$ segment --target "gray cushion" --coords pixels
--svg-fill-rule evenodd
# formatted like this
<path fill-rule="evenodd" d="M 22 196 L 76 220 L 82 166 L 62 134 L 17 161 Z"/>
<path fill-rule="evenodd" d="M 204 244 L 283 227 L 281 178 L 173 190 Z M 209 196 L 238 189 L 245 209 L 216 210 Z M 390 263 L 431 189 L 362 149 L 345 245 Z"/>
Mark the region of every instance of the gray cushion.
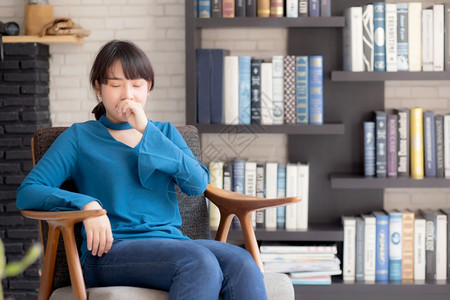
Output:
<path fill-rule="evenodd" d="M 92 288 L 88 289 L 88 298 L 91 300 L 122 300 L 126 299 L 139 300 L 168 300 L 168 293 L 160 290 L 131 287 L 118 286 L 114 287 Z M 289 279 L 285 274 L 273 273 L 264 273 L 264 280 L 267 292 L 268 300 L 294 300 L 295 298 L 293 287 Z M 71 287 L 65 287 L 55 290 L 51 295 L 50 300 L 64 300 L 73 299 L 73 296 Z"/>

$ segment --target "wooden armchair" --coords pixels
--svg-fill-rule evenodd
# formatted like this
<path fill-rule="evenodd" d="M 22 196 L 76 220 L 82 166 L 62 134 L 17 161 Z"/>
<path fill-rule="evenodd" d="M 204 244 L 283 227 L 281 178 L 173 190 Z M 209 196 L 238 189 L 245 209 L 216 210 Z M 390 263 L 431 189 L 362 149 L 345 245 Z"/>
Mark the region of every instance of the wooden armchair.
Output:
<path fill-rule="evenodd" d="M 44 258 L 41 282 L 39 292 L 39 299 L 104 299 L 167 299 L 168 293 L 163 291 L 131 287 L 114 287 L 86 289 L 79 257 L 79 250 L 82 241 L 81 232 L 81 221 L 88 218 L 106 214 L 105 210 L 59 212 L 50 212 L 23 210 L 22 214 L 26 217 L 39 220 L 41 232 L 41 239 L 44 249 Z M 226 242 L 227 237 L 233 216 L 237 216 L 241 223 L 245 246 L 263 271 L 263 266 L 251 220 L 251 212 L 264 208 L 298 202 L 299 198 L 293 197 L 266 199 L 244 195 L 229 191 L 222 190 L 209 185 L 204 195 L 191 197 L 187 196 L 177 187 L 176 188 L 180 211 L 183 222 L 181 229 L 183 233 L 193 239 L 210 238 L 209 219 L 204 196 L 216 204 L 222 214 L 216 240 Z M 292 284 L 285 274 L 265 273 L 264 279 L 269 299 L 295 299 Z M 32 142 L 33 163 L 36 164 L 53 142 L 66 128 L 58 127 L 38 129 L 35 133 Z M 179 126 L 178 129 L 196 157 L 200 160 L 200 144 L 197 129 L 192 126 Z M 72 182 L 65 182 L 61 188 L 76 192 L 76 188 Z M 62 232 L 62 240 L 59 233 Z"/>

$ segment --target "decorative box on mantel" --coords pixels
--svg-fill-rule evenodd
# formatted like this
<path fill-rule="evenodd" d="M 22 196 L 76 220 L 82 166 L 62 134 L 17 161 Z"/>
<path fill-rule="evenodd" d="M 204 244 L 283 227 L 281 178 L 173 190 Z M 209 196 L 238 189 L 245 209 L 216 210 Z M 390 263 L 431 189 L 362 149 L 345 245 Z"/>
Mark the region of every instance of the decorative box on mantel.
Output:
<path fill-rule="evenodd" d="M 31 137 L 37 128 L 50 125 L 49 100 L 49 46 L 37 43 L 4 43 L 4 60 L 0 62 L 0 237 L 5 245 L 7 261 L 19 260 L 24 254 L 30 245 L 39 241 L 38 227 L 34 221 L 22 217 L 15 204 L 16 200 L 16 192 L 22 181 L 32 167 L 32 160 L 30 146 Z M 39 275 L 40 261 L 32 266 L 19 276 L 2 280 L 5 298 L 11 297 L 15 299 L 37 299 L 37 290 L 39 286 Z"/>

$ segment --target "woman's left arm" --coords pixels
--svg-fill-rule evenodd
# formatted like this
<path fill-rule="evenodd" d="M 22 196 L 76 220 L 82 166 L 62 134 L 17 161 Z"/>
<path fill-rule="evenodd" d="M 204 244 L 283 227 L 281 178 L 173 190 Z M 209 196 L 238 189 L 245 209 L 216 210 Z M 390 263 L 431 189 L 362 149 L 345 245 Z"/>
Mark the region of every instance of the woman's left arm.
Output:
<path fill-rule="evenodd" d="M 197 160 L 179 132 L 172 124 L 168 123 L 164 124 L 160 130 L 153 122 L 149 121 L 146 129 L 144 133 L 139 155 L 139 175 L 144 186 L 151 187 L 152 182 L 151 177 L 155 172 L 163 172 L 172 176 L 182 191 L 188 195 L 198 195 L 204 192 L 209 182 L 209 174 L 208 169 Z"/>

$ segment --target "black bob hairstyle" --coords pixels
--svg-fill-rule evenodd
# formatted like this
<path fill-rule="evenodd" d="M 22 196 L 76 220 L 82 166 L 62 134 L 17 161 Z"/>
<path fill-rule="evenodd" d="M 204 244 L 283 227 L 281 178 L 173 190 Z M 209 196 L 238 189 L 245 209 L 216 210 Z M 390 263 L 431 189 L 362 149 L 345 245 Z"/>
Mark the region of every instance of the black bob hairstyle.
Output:
<path fill-rule="evenodd" d="M 144 52 L 132 42 L 128 41 L 112 40 L 103 46 L 98 53 L 91 69 L 90 76 L 90 83 L 95 92 L 97 85 L 106 84 L 107 80 L 110 75 L 110 71 L 112 66 L 116 60 L 120 60 L 126 79 L 144 79 L 148 82 L 151 82 L 150 90 L 152 90 L 154 85 L 154 73 L 150 61 Z M 103 103 L 99 102 L 97 106 L 92 110 L 97 120 L 104 114 L 106 113 Z"/>

